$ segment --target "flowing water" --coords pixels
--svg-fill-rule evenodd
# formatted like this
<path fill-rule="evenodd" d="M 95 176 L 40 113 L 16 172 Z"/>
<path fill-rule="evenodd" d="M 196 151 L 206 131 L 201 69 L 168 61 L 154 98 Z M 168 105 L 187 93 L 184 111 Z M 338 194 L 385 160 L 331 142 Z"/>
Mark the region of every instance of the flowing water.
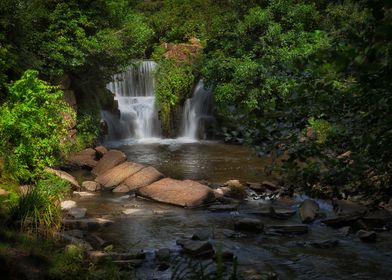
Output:
<path fill-rule="evenodd" d="M 257 234 L 238 234 L 233 238 L 224 237 L 225 231 L 233 229 L 234 221 L 239 218 L 246 217 L 258 218 L 266 225 L 301 223 L 297 214 L 288 220 L 276 220 L 251 213 L 272 206 L 295 209 L 305 197 L 298 196 L 291 200 L 272 201 L 256 200 L 250 195 L 239 207 L 237 211 L 218 213 L 211 212 L 204 208 L 194 209 L 184 209 L 168 205 L 151 202 L 134 196 L 122 196 L 107 192 L 101 192 L 92 197 L 76 199 L 79 207 L 87 207 L 89 217 L 105 217 L 113 219 L 116 223 L 97 233 L 106 240 L 114 243 L 116 248 L 133 249 L 142 249 L 148 252 L 146 261 L 140 270 L 143 279 L 170 279 L 172 270 L 158 271 L 152 257 L 155 250 L 168 247 L 173 254 L 179 254 L 179 248 L 175 240 L 191 237 L 193 233 L 202 230 L 209 232 L 211 242 L 232 252 L 238 257 L 239 271 L 273 271 L 282 279 L 392 279 L 392 237 L 390 232 L 379 232 L 377 243 L 370 244 L 362 242 L 353 235 L 347 235 L 341 231 L 324 226 L 318 221 L 309 226 L 309 234 L 288 236 L 265 233 Z M 121 114 L 119 120 L 108 112 L 103 112 L 103 116 L 109 127 L 109 135 L 106 145 L 118 148 L 127 154 L 128 160 L 155 167 L 167 176 L 178 179 L 191 179 L 222 183 L 230 179 L 238 179 L 242 182 L 259 182 L 265 179 L 264 169 L 269 168 L 270 159 L 257 157 L 255 153 L 248 148 L 206 141 L 195 141 L 199 138 L 203 138 L 203 129 L 200 130 L 201 119 L 211 117 L 211 98 L 210 91 L 204 87 L 201 81 L 197 87 L 193 97 L 186 102 L 184 110 L 182 134 L 180 139 L 161 139 L 154 101 L 154 80 L 152 74 L 155 64 L 151 62 L 143 62 L 137 66 L 131 67 L 128 72 L 117 75 L 108 87 L 115 95 Z M 311 247 L 310 243 L 324 240 L 339 240 L 339 245 L 333 248 L 323 249 Z M 328 216 L 333 215 L 332 207 L 327 201 L 319 201 L 323 212 Z M 129 211 L 129 215 L 122 214 L 124 210 Z"/>

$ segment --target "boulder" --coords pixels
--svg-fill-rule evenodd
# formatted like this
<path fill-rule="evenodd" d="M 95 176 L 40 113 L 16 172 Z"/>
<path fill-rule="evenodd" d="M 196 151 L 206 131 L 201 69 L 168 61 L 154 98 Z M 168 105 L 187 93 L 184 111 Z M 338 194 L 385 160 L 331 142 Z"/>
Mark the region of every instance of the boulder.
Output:
<path fill-rule="evenodd" d="M 120 164 L 126 161 L 127 157 L 126 156 L 123 152 L 116 150 L 110 150 L 103 156 L 97 164 L 92 171 L 93 174 L 98 176 L 102 174 Z"/>
<path fill-rule="evenodd" d="M 260 220 L 251 218 L 244 218 L 235 222 L 234 229 L 238 231 L 253 232 L 258 233 L 263 231 L 264 226 L 261 222 Z"/>
<path fill-rule="evenodd" d="M 212 201 L 214 197 L 212 190 L 208 187 L 197 182 L 190 180 L 186 180 L 182 181 L 169 178 L 165 178 L 151 184 L 147 186 L 140 188 L 137 193 L 141 196 L 147 198 L 160 202 L 165 203 L 171 204 L 184 207 L 196 207 L 208 202 Z"/>
<path fill-rule="evenodd" d="M 124 181 L 126 179 L 142 169 L 144 167 L 143 166 L 137 163 L 127 162 L 125 162 L 110 169 L 98 176 L 95 180 L 96 182 L 100 183 L 103 187 L 108 188 L 112 188 L 118 185 Z M 109 151 L 105 156 L 110 153 Z M 102 160 L 106 159 L 104 157 Z"/>
<path fill-rule="evenodd" d="M 299 209 L 299 213 L 302 223 L 311 223 L 316 219 L 318 211 L 319 211 L 319 206 L 317 202 L 311 199 L 305 199 L 302 203 Z"/>
<path fill-rule="evenodd" d="M 135 191 L 139 188 L 144 187 L 153 183 L 163 178 L 165 176 L 153 167 L 146 167 L 129 177 L 124 181 L 124 184 L 129 187 L 129 191 Z"/>
<path fill-rule="evenodd" d="M 308 227 L 307 225 L 299 224 L 296 224 L 292 225 L 276 225 L 270 226 L 269 225 L 268 230 L 274 233 L 285 234 L 304 234 L 308 233 Z"/>
<path fill-rule="evenodd" d="M 84 150 L 70 155 L 68 159 L 68 162 L 79 167 L 87 167 L 92 169 L 93 168 L 97 165 L 96 156 L 96 151 L 93 149 L 89 148 Z"/>
<path fill-rule="evenodd" d="M 85 181 L 82 183 L 82 187 L 88 191 L 94 192 L 99 190 L 101 189 L 101 185 L 98 183 L 94 181 Z"/>
<path fill-rule="evenodd" d="M 102 146 L 99 146 L 95 148 L 96 154 L 98 159 L 101 159 L 108 151 L 105 147 L 101 145 Z"/>
<path fill-rule="evenodd" d="M 60 203 L 61 209 L 62 210 L 68 210 L 72 208 L 76 207 L 76 202 L 71 200 L 67 200 L 63 201 Z"/>
<path fill-rule="evenodd" d="M 375 242 L 377 238 L 377 236 L 375 232 L 373 231 L 359 230 L 357 233 L 357 235 L 360 239 L 361 241 L 366 242 Z"/>
<path fill-rule="evenodd" d="M 51 173 L 66 181 L 70 183 L 73 188 L 78 190 L 81 189 L 80 185 L 74 177 L 68 173 L 64 171 L 52 169 L 47 167 L 45 170 L 46 172 Z"/>

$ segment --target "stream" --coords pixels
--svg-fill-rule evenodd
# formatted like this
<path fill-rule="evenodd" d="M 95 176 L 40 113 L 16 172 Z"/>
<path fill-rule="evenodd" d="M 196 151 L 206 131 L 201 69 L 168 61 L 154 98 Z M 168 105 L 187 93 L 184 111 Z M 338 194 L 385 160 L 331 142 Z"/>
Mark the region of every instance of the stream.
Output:
<path fill-rule="evenodd" d="M 114 244 L 115 248 L 144 250 L 147 254 L 146 260 L 138 270 L 139 275 L 144 279 L 172 279 L 172 269 L 159 271 L 154 260 L 154 252 L 159 249 L 169 248 L 173 255 L 180 255 L 180 246 L 176 245 L 176 240 L 188 239 L 194 234 L 201 231 L 208 235 L 211 242 L 234 254 L 238 259 L 239 275 L 247 275 L 244 279 L 268 279 L 248 276 L 263 272 L 275 272 L 280 279 L 389 279 L 392 274 L 392 240 L 390 231 L 377 232 L 377 243 L 364 243 L 354 235 L 322 225 L 319 220 L 309 226 L 309 233 L 302 235 L 282 235 L 265 231 L 260 234 L 246 234 L 235 232 L 228 237 L 228 232 L 232 232 L 235 220 L 245 217 L 258 218 L 264 225 L 301 224 L 298 213 L 285 221 L 261 216 L 254 213 L 272 205 L 276 208 L 296 209 L 306 197 L 297 195 L 292 199 L 283 199 L 274 201 L 255 199 L 250 196 L 244 200 L 236 210 L 217 213 L 204 208 L 188 209 L 152 202 L 138 197 L 120 195 L 109 192 L 98 192 L 95 196 L 76 198 L 78 206 L 87 208 L 88 217 L 103 217 L 112 219 L 116 222 L 107 228 L 101 229 L 98 233 L 103 239 Z M 178 179 L 204 180 L 222 183 L 230 179 L 237 179 L 243 182 L 259 182 L 264 179 L 263 168 L 268 165 L 269 159 L 257 158 L 253 151 L 242 146 L 227 145 L 213 142 L 181 143 L 175 140 L 166 140 L 158 143 L 136 143 L 128 145 L 120 145 L 116 148 L 127 154 L 128 160 L 153 166 L 168 176 Z M 338 240 L 338 244 L 329 248 L 316 248 L 311 244 L 326 240 Z M 318 200 L 321 209 L 327 216 L 333 216 L 333 209 L 329 202 Z M 128 210 L 127 216 L 122 212 Z"/>

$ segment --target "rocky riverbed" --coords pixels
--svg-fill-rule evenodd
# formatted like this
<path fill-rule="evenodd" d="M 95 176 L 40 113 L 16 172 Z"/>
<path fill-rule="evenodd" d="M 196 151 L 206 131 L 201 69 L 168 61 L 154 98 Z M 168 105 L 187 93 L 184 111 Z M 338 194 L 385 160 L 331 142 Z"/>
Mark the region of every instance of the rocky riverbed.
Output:
<path fill-rule="evenodd" d="M 65 242 L 81 244 L 88 250 L 91 260 L 98 263 L 108 257 L 125 269 L 136 268 L 137 273 L 147 279 L 183 279 L 187 275 L 198 272 L 201 262 L 204 273 L 212 273 L 217 269 L 213 260 L 221 257 L 228 277 L 234 267 L 238 265 L 238 275 L 245 279 L 385 279 L 392 275 L 392 233 L 392 217 L 389 203 L 373 209 L 349 200 L 322 201 L 295 194 L 291 196 L 275 182 L 266 181 L 249 183 L 232 180 L 223 183 L 200 182 L 167 178 L 155 168 L 127 161 L 126 155 L 119 151 L 99 147 L 95 150 L 88 149 L 70 158 L 67 170 L 78 178 L 64 172 L 52 171 L 73 183 L 75 190 L 70 200 L 61 202 L 64 213 L 63 230 L 59 235 Z"/>

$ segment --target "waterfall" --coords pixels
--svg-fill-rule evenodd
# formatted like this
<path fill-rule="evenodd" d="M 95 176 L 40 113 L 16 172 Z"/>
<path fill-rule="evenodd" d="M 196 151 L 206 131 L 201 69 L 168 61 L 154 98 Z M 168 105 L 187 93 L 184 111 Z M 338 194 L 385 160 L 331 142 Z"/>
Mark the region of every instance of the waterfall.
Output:
<path fill-rule="evenodd" d="M 160 126 L 155 105 L 154 87 L 155 89 L 154 72 L 156 63 L 152 61 L 141 61 L 129 67 L 126 72 L 113 75 L 113 81 L 107 84 L 107 88 L 115 95 L 114 99 L 118 102 L 118 108 L 120 112 L 120 117 L 116 116 L 106 111 L 102 111 L 102 117 L 105 121 L 108 127 L 108 136 L 109 140 L 117 140 L 133 138 L 140 139 L 156 137 L 160 137 Z"/>
<path fill-rule="evenodd" d="M 193 97 L 186 100 L 184 107 L 182 122 L 182 129 L 181 138 L 184 138 L 193 140 L 202 139 L 206 139 L 208 135 L 208 128 L 212 123 L 214 126 L 215 120 L 212 114 L 212 91 L 210 88 L 206 88 L 203 81 L 200 80 L 197 85 L 193 93 Z"/>

